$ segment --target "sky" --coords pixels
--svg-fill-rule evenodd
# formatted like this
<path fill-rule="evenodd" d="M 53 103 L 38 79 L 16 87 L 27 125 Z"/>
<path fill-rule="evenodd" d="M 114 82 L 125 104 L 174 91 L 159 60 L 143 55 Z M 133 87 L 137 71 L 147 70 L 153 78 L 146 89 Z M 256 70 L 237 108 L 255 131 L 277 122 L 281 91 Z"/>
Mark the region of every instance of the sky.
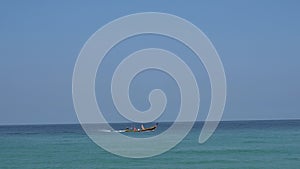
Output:
<path fill-rule="evenodd" d="M 43 124 L 78 123 L 72 100 L 72 76 L 75 63 L 81 49 L 90 36 L 101 27 L 113 20 L 126 15 L 141 12 L 160 12 L 173 14 L 190 21 L 204 32 L 214 45 L 223 63 L 227 80 L 227 100 L 222 120 L 300 119 L 300 54 L 299 50 L 300 34 L 300 13 L 299 8 L 300 2 L 295 0 L 281 1 L 235 1 L 231 0 L 222 2 L 204 1 L 108 1 L 104 2 L 88 1 L 27 1 L 0 1 L 0 125 L 11 124 Z M 200 85 L 201 101 L 198 120 L 204 120 L 209 107 L 210 97 L 209 81 L 201 62 L 195 61 L 195 57 L 180 43 L 165 37 L 151 35 L 142 37 L 133 37 L 116 46 L 106 57 L 105 64 L 99 68 L 96 81 L 96 93 L 99 105 L 104 112 L 108 112 L 105 117 L 116 122 L 124 120 L 117 113 L 110 98 L 108 84 L 114 66 L 131 52 L 146 47 L 158 47 L 171 50 L 180 55 L 189 64 L 191 69 L 201 68 L 201 72 L 197 73 L 197 81 Z M 153 70 L 138 75 L 132 83 L 130 94 L 133 103 L 139 110 L 145 110 L 149 105 L 147 97 L 151 89 L 158 87 L 164 90 L 169 99 L 165 114 L 161 118 L 162 122 L 174 119 L 180 101 L 177 87 L 173 80 L 165 74 Z"/>

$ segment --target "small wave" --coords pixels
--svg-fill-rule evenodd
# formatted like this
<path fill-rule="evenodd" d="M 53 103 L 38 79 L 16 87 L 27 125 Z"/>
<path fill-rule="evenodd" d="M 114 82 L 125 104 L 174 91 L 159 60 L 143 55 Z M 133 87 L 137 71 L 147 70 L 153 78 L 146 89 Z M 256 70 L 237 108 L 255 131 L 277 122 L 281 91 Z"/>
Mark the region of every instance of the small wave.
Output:
<path fill-rule="evenodd" d="M 11 135 L 34 135 L 39 134 L 41 133 L 31 132 L 8 132 L 10 133 L 6 133 L 4 134 Z"/>
<path fill-rule="evenodd" d="M 104 129 L 102 129 L 98 131 L 102 132 L 112 132 L 112 130 Z"/>
<path fill-rule="evenodd" d="M 114 132 L 122 133 L 126 131 L 124 130 L 114 130 Z"/>
<path fill-rule="evenodd" d="M 98 131 L 103 132 L 114 132 L 121 133 L 126 131 L 124 130 L 112 130 L 106 129 L 102 129 Z"/>

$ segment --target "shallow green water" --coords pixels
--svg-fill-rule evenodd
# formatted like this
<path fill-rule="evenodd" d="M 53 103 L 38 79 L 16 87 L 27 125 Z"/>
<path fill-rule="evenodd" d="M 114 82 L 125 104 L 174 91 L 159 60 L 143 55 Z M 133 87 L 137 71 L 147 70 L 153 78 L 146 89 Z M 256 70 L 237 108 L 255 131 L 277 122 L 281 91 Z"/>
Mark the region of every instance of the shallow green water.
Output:
<path fill-rule="evenodd" d="M 37 168 L 122 168 L 126 169 L 137 168 L 226 168 L 273 168 L 299 168 L 300 164 L 300 121 L 246 121 L 244 122 L 222 122 L 212 137 L 204 144 L 197 143 L 202 123 L 197 123 L 185 139 L 175 147 L 169 151 L 161 155 L 150 158 L 142 159 L 132 159 L 120 157 L 107 152 L 92 142 L 86 135 L 79 125 L 56 125 L 34 126 L 0 126 L 0 168 L 22 168 L 26 169 Z M 150 134 L 154 134 L 166 129 L 171 124 L 165 123 L 160 123 L 158 130 Z M 115 128 L 122 127 L 127 124 L 115 124 Z"/>

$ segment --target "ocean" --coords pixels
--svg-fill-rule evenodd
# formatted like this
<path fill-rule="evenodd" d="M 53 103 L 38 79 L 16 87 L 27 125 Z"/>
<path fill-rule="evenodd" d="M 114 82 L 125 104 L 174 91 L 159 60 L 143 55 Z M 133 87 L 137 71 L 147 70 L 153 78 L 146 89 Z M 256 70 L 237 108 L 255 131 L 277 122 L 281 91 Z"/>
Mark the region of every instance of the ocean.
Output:
<path fill-rule="evenodd" d="M 102 169 L 113 168 L 120 169 L 149 168 L 164 168 L 162 169 L 176 168 L 180 169 L 184 168 L 224 169 L 300 169 L 300 120 L 281 120 L 277 121 L 243 121 L 221 122 L 216 131 L 210 139 L 203 144 L 198 144 L 198 139 L 203 122 L 197 122 L 187 136 L 176 146 L 170 150 L 160 155 L 149 158 L 139 159 L 124 158 L 110 153 L 97 146 L 85 133 L 79 124 L 66 125 L 30 125 L 8 126 L 0 126 L 0 169 L 11 169 L 15 168 L 30 169 L 50 169 L 55 168 L 59 169 L 63 168 L 70 169 L 94 169 L 98 168 Z M 147 133 L 154 135 L 162 131 L 167 129 L 170 123 L 160 123 L 156 131 Z M 122 129 L 133 124 L 113 124 L 114 128 L 118 128 Z M 133 135 L 142 133 L 130 133 Z"/>

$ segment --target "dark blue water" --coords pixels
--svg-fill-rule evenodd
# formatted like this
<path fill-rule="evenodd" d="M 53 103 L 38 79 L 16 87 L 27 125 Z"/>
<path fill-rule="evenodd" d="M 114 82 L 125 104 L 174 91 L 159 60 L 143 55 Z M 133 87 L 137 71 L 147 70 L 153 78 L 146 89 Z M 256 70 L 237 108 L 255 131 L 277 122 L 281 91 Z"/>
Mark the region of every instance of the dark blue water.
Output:
<path fill-rule="evenodd" d="M 300 164 L 300 120 L 287 120 L 285 121 L 256 121 L 222 122 L 212 137 L 205 144 L 199 144 L 198 139 L 203 122 L 196 123 L 186 138 L 179 144 L 169 151 L 161 155 L 144 159 L 132 159 L 120 157 L 107 152 L 92 142 L 82 129 L 80 125 L 37 125 L 15 126 L 0 126 L 0 169 L 22 168 L 26 169 L 39 168 L 126 168 L 212 168 L 270 168 L 299 168 Z M 148 133 L 145 135 L 155 135 L 167 129 L 170 123 L 160 123 L 157 131 Z M 113 124 L 114 128 L 118 128 L 122 129 L 126 126 L 130 126 L 133 124 Z"/>

